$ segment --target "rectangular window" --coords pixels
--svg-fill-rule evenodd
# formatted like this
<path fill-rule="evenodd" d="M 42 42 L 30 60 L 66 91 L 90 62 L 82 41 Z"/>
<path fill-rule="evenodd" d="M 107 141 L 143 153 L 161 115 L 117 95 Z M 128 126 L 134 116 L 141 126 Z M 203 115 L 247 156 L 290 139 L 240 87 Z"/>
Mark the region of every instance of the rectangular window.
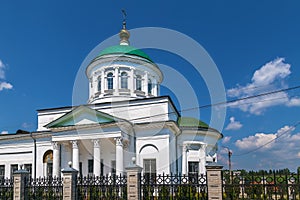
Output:
<path fill-rule="evenodd" d="M 83 176 L 82 171 L 83 171 L 82 168 L 82 162 L 79 162 L 79 176 L 82 177 Z"/>
<path fill-rule="evenodd" d="M 47 163 L 47 176 L 52 176 L 53 168 L 53 163 L 51 162 L 52 163 Z"/>
<path fill-rule="evenodd" d="M 6 178 L 5 177 L 5 165 L 0 165 L 0 179 Z"/>
<path fill-rule="evenodd" d="M 156 173 L 156 159 L 144 159 L 143 164 L 144 162 L 144 173 L 147 174 L 155 175 Z"/>
<path fill-rule="evenodd" d="M 113 160 L 111 162 L 111 174 L 114 175 L 116 174 L 116 162 L 117 161 Z"/>
<path fill-rule="evenodd" d="M 32 175 L 32 164 L 25 164 L 24 167 L 24 169 L 28 171 L 30 176 Z"/>
<path fill-rule="evenodd" d="M 18 164 L 12 164 L 11 167 L 11 177 L 13 177 L 14 172 L 18 170 Z"/>
<path fill-rule="evenodd" d="M 101 159 L 101 173 L 100 171 L 101 175 L 102 177 L 104 173 L 104 166 L 103 159 Z"/>
<path fill-rule="evenodd" d="M 188 162 L 188 173 L 192 175 L 193 174 L 197 174 L 199 170 L 199 162 Z"/>
<path fill-rule="evenodd" d="M 95 160 L 91 159 L 89 160 L 88 161 L 88 173 L 89 175 L 93 175 L 93 169 L 94 165 L 93 167 L 94 163 L 94 161 Z"/>
<path fill-rule="evenodd" d="M 141 91 L 142 89 L 142 77 L 139 75 L 137 75 L 136 78 L 136 90 Z"/>

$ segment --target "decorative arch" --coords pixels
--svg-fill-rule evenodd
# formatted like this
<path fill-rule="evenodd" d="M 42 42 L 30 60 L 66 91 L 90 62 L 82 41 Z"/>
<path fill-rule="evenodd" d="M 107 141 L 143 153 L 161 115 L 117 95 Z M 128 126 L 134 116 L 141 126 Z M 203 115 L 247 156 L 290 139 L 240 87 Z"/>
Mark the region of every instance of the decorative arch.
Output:
<path fill-rule="evenodd" d="M 149 147 L 150 146 L 154 148 L 159 152 L 159 150 L 155 145 L 151 144 L 145 144 L 147 145 L 143 145 L 140 149 L 139 153 L 143 152 L 142 151 L 145 147 Z"/>
<path fill-rule="evenodd" d="M 43 175 L 46 176 L 52 176 L 53 166 L 53 152 L 52 150 L 48 150 L 44 153 L 43 158 Z"/>
<path fill-rule="evenodd" d="M 53 161 L 53 151 L 52 150 L 48 150 L 44 153 L 43 158 L 43 163 L 52 163 Z"/>

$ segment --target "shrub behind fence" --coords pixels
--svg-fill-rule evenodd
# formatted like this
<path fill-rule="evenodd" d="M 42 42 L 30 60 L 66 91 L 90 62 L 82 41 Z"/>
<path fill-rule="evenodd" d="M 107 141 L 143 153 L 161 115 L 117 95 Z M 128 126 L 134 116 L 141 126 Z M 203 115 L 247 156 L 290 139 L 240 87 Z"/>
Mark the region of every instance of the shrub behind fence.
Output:
<path fill-rule="evenodd" d="M 170 199 L 175 200 L 179 199 L 183 199 L 190 200 L 188 199 L 199 200 L 207 200 L 207 187 L 206 176 L 202 175 L 195 174 L 187 176 L 185 175 L 177 175 L 173 174 L 169 175 L 148 175 L 146 174 L 141 177 L 141 193 L 142 199 L 163 199 L 161 200 Z"/>
<path fill-rule="evenodd" d="M 42 177 L 34 179 L 32 178 L 28 178 L 25 182 L 25 199 L 32 200 L 42 200 L 40 199 L 47 200 L 63 200 L 63 188 L 62 181 L 63 179 L 59 177 L 53 177 L 55 178 L 48 176 L 50 177 Z"/>
<path fill-rule="evenodd" d="M 300 178 L 299 174 L 281 174 L 273 172 L 266 174 L 262 172 L 261 174 L 256 173 L 254 174 L 233 174 L 229 175 L 228 171 L 223 171 L 223 200 L 232 199 L 238 200 L 239 199 L 243 199 L 248 200 L 252 199 L 259 200 L 300 200 Z"/>
<path fill-rule="evenodd" d="M 13 200 L 13 179 L 7 179 L 1 178 L 0 181 L 0 199 L 3 200 Z"/>
<path fill-rule="evenodd" d="M 101 176 L 97 177 L 93 176 L 83 177 L 78 177 L 77 181 L 77 185 L 78 199 L 81 200 L 97 200 L 101 199 L 120 200 L 126 200 L 127 198 L 127 178 L 125 175 L 115 176 Z"/>

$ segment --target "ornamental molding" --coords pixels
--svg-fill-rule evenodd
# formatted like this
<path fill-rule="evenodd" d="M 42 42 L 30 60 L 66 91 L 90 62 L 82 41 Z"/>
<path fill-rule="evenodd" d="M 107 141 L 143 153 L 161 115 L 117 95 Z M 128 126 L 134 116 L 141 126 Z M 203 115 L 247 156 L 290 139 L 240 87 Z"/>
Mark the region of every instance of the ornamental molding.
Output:
<path fill-rule="evenodd" d="M 100 140 L 98 139 L 93 139 L 92 141 L 94 145 L 94 148 L 100 148 Z"/>
<path fill-rule="evenodd" d="M 72 145 L 73 150 L 74 149 L 78 149 L 78 141 L 76 140 L 72 140 L 74 141 L 70 141 Z"/>
<path fill-rule="evenodd" d="M 54 150 L 59 150 L 60 148 L 60 146 L 58 142 L 52 142 L 53 151 Z"/>

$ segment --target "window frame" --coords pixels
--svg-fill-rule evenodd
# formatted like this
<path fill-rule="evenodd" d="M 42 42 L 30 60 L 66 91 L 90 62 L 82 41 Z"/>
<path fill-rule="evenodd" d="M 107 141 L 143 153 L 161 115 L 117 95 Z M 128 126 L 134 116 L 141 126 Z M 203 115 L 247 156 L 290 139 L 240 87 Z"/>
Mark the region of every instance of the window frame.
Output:
<path fill-rule="evenodd" d="M 128 89 L 128 73 L 126 71 L 122 71 L 120 77 L 121 81 L 120 79 L 120 83 L 121 87 L 119 88 L 124 89 Z"/>
<path fill-rule="evenodd" d="M 106 79 L 107 77 L 107 89 L 109 90 L 113 90 L 114 85 L 113 80 L 114 82 L 114 77 L 113 79 L 114 75 L 112 72 L 108 72 L 107 75 Z"/>
<path fill-rule="evenodd" d="M 135 80 L 136 84 L 136 88 L 134 88 L 138 91 L 142 91 L 142 76 L 138 74 L 136 76 L 136 82 Z"/>

